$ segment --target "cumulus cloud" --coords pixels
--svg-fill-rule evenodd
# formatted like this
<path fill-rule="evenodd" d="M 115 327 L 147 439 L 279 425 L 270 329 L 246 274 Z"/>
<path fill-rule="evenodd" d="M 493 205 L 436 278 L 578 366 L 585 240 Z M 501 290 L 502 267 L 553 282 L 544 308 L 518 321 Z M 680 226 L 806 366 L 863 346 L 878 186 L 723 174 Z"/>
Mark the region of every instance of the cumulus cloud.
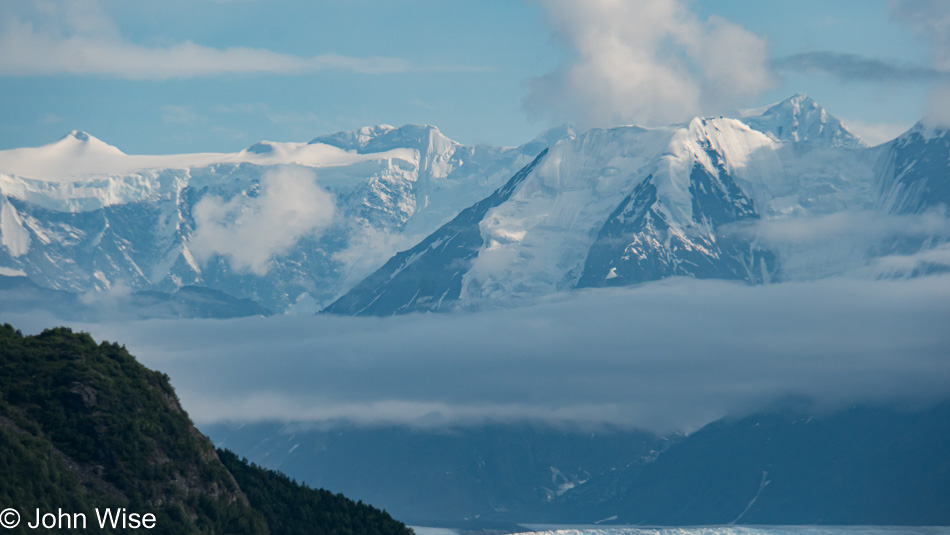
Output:
<path fill-rule="evenodd" d="M 269 420 L 433 425 L 525 420 L 590 424 L 609 423 L 661 431 L 693 429 L 725 415 L 757 410 L 778 399 L 804 396 L 829 409 L 853 403 L 927 402 L 950 395 L 950 334 L 945 327 L 950 316 L 950 275 L 895 281 L 837 279 L 752 287 L 718 281 L 674 279 L 637 287 L 570 292 L 521 308 L 462 314 L 422 314 L 388 318 L 312 317 L 291 316 L 229 320 L 156 320 L 78 326 L 101 338 L 121 341 L 147 365 L 168 373 L 190 415 L 200 422 Z M 8 314 L 7 320 L 30 332 L 48 325 Z"/>
<path fill-rule="evenodd" d="M 196 204 L 193 212 L 196 228 L 188 244 L 190 250 L 200 262 L 205 263 L 214 255 L 225 256 L 236 271 L 248 270 L 258 275 L 264 275 L 269 271 L 271 257 L 289 251 L 302 237 L 319 233 L 334 220 L 335 208 L 332 196 L 318 186 L 311 170 L 295 166 L 283 166 L 262 176 L 258 197 L 237 196 L 229 200 L 209 195 Z"/>
<path fill-rule="evenodd" d="M 79 75 L 103 75 L 136 80 L 177 78 L 242 73 L 298 74 L 327 70 L 346 71 L 367 74 L 379 74 L 421 71 L 470 71 L 483 69 L 462 65 L 419 66 L 400 58 L 386 57 L 359 58 L 330 53 L 306 57 L 247 47 L 214 48 L 187 41 L 160 47 L 143 46 L 123 39 L 114 22 L 104 15 L 96 2 L 40 3 L 39 8 L 47 17 L 40 23 L 26 22 L 13 15 L 0 27 L 0 75 L 15 76 L 66 74 Z"/>
<path fill-rule="evenodd" d="M 551 73 L 532 80 L 525 105 L 530 115 L 577 122 L 581 126 L 609 126 L 622 123 L 661 124 L 685 120 L 696 114 L 711 113 L 743 103 L 775 84 L 769 65 L 766 40 L 723 18 L 715 16 L 703 21 L 688 9 L 688 3 L 681 0 L 660 0 L 648 2 L 628 2 L 620 0 L 541 0 L 553 26 L 556 37 L 572 50 L 572 58 Z"/>

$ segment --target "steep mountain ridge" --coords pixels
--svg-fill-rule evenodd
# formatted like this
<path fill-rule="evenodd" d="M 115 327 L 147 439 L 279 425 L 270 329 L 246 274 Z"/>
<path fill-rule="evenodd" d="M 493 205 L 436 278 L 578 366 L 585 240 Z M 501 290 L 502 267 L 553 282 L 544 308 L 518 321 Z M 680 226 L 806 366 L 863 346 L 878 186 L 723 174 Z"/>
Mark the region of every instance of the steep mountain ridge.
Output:
<path fill-rule="evenodd" d="M 749 240 L 724 235 L 718 227 L 760 219 L 753 202 L 742 190 L 727 168 L 727 163 L 733 167 L 746 163 L 749 158 L 741 149 L 757 147 L 755 142 L 735 143 L 735 129 L 744 134 L 743 129 L 722 120 L 694 120 L 689 124 L 688 139 L 677 159 L 669 158 L 657 170 L 658 175 L 650 175 L 611 213 L 590 249 L 578 287 L 625 285 L 679 275 L 709 278 L 742 280 L 753 283 L 768 282 L 775 274 L 775 261 L 771 252 L 758 248 Z M 688 172 L 688 183 L 683 181 L 684 160 L 693 162 Z"/>
<path fill-rule="evenodd" d="M 441 309 L 443 302 L 457 301 L 462 291 L 462 275 L 473 257 L 484 244 L 476 224 L 483 219 L 488 211 L 509 199 L 512 193 L 543 158 L 547 151 L 543 151 L 535 160 L 517 173 L 502 187 L 485 199 L 466 209 L 416 246 L 395 256 L 374 274 L 360 283 L 350 292 L 327 307 L 326 312 L 351 315 L 373 315 L 386 314 L 395 307 L 395 312 L 435 310 Z"/>
<path fill-rule="evenodd" d="M 950 199 L 950 132 L 946 127 L 933 127 L 922 121 L 896 139 L 887 144 L 887 151 L 883 157 L 881 189 L 881 206 L 889 212 L 900 214 L 917 213 L 946 205 Z"/>

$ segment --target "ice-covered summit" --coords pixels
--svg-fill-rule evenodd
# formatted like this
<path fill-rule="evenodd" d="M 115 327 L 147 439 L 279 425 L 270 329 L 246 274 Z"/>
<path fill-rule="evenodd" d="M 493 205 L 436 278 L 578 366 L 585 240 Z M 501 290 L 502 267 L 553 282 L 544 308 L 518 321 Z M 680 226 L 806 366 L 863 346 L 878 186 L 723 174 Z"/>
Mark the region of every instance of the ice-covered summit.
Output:
<path fill-rule="evenodd" d="M 51 178 L 56 179 L 68 174 L 113 162 L 126 156 L 122 151 L 83 131 L 74 130 L 52 143 L 37 147 L 29 147 L 0 151 L 0 173 L 25 176 L 33 178 Z"/>
<path fill-rule="evenodd" d="M 125 154 L 120 149 L 101 140 L 84 131 L 73 130 L 54 143 L 41 148 L 54 152 L 91 153 L 119 155 Z"/>
<path fill-rule="evenodd" d="M 130 155 L 84 131 L 73 130 L 55 142 L 38 147 L 20 148 L 0 151 L 0 174 L 13 175 L 33 179 L 54 182 L 69 182 L 86 178 L 131 174 L 142 169 L 185 169 L 190 167 L 206 165 L 227 158 L 229 154 L 203 153 L 172 155 Z"/>
<path fill-rule="evenodd" d="M 803 143 L 827 147 L 856 148 L 866 146 L 863 142 L 849 130 L 839 119 L 832 115 L 809 96 L 799 93 L 790 98 L 768 107 L 761 115 L 744 118 L 744 122 L 752 128 L 764 133 L 775 141 Z"/>

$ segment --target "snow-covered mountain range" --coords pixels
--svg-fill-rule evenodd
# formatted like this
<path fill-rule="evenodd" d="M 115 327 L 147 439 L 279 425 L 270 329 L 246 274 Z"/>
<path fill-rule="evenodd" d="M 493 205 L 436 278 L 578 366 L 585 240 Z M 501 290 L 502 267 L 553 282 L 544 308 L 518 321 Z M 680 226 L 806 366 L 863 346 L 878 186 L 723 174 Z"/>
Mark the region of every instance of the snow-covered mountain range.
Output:
<path fill-rule="evenodd" d="M 290 309 L 378 315 L 510 303 L 575 288 L 636 284 L 672 276 L 730 279 L 754 284 L 842 275 L 905 276 L 945 269 L 950 263 L 945 207 L 950 200 L 950 138 L 946 129 L 920 124 L 890 143 L 868 148 L 837 119 L 805 95 L 799 95 L 738 119 L 709 117 L 663 128 L 627 126 L 576 133 L 569 127 L 552 130 L 519 147 L 464 146 L 447 138 L 432 126 L 372 127 L 318 137 L 308 143 L 261 142 L 235 154 L 132 156 L 85 133 L 73 132 L 50 146 L 0 151 L 0 276 L 23 275 L 42 287 L 79 293 L 134 290 L 172 293 L 184 286 L 206 287 L 239 299 L 251 299 L 278 313 Z"/>
<path fill-rule="evenodd" d="M 593 130 L 559 142 L 480 204 L 476 204 L 411 249 L 399 254 L 326 309 L 332 313 L 381 315 L 506 302 L 574 288 L 628 285 L 675 276 L 736 280 L 754 284 L 785 280 L 808 280 L 840 275 L 897 276 L 946 269 L 948 225 L 941 208 L 950 202 L 947 130 L 920 125 L 890 143 L 868 149 L 830 114 L 802 94 L 745 119 L 697 118 L 687 124 L 653 129 L 626 127 Z"/>
<path fill-rule="evenodd" d="M 236 154 L 195 154 L 160 156 L 130 156 L 84 132 L 73 132 L 49 146 L 0 151 L 0 275 L 24 275 L 43 287 L 82 293 L 131 289 L 172 292 L 186 285 L 206 286 L 236 297 L 253 299 L 278 312 L 299 302 L 314 309 L 347 289 L 401 248 L 410 246 L 466 207 L 486 195 L 546 147 L 548 141 L 541 139 L 517 148 L 461 145 L 443 136 L 436 127 L 411 125 L 400 128 L 380 126 L 320 137 L 308 143 L 258 143 Z"/>

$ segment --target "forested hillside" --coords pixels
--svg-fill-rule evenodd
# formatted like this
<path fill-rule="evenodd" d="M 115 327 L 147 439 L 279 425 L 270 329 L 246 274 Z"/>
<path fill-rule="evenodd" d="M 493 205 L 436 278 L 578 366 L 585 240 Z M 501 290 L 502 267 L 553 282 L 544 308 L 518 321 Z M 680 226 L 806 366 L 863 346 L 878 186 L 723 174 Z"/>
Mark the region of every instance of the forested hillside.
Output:
<path fill-rule="evenodd" d="M 119 343 L 96 343 L 89 335 L 64 328 L 49 329 L 36 336 L 25 336 L 9 325 L 0 326 L 0 503 L 18 509 L 23 524 L 35 521 L 35 510 L 86 514 L 89 532 L 101 533 L 94 510 L 123 507 L 130 513 L 155 514 L 153 533 L 235 533 L 406 534 L 412 532 L 384 512 L 331 493 L 309 489 L 282 476 L 244 463 L 229 452 L 218 452 L 194 426 L 181 407 L 166 375 L 143 367 Z"/>

